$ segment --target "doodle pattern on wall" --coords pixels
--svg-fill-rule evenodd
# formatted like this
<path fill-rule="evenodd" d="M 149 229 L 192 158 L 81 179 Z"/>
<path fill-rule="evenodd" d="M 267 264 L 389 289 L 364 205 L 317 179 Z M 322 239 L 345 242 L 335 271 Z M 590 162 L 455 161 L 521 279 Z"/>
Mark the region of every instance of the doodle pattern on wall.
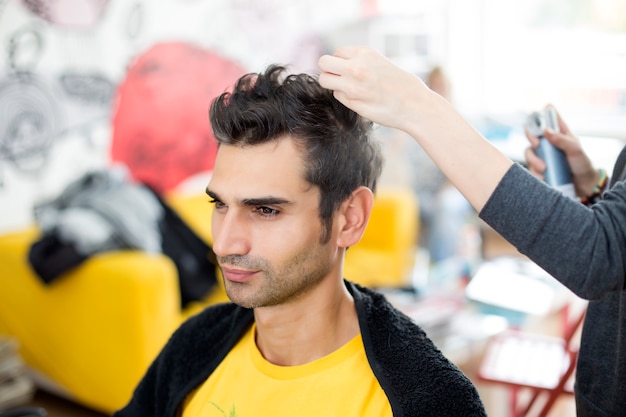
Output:
<path fill-rule="evenodd" d="M 353 18 L 352 7 L 345 15 L 324 13 L 322 6 L 334 4 L 334 0 L 270 0 L 266 2 L 251 0 L 155 0 L 0 0 L 0 232 L 32 222 L 32 205 L 43 199 L 53 198 L 65 185 L 87 171 L 118 163 L 127 164 L 133 176 L 164 193 L 197 174 L 210 173 L 216 146 L 208 122 L 208 107 L 212 98 L 219 94 L 244 72 L 275 62 L 285 63 L 295 71 L 311 71 L 324 46 L 318 27 Z M 359 5 L 359 0 L 346 0 L 345 4 Z"/>

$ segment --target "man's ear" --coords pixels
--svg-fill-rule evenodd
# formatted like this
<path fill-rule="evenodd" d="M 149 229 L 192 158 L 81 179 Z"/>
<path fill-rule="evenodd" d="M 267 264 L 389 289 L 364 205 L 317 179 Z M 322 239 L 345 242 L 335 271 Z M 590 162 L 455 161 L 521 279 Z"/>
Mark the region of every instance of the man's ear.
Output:
<path fill-rule="evenodd" d="M 337 246 L 346 248 L 354 245 L 359 242 L 366 228 L 374 202 L 374 196 L 372 191 L 368 187 L 361 186 L 355 190 L 349 198 L 342 203 L 338 215 L 338 225 Z"/>

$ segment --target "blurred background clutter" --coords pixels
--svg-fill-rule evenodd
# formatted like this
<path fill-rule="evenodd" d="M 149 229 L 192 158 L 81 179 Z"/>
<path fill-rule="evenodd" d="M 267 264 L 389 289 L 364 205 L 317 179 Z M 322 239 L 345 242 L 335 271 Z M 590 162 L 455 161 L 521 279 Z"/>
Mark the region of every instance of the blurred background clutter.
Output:
<path fill-rule="evenodd" d="M 210 303 L 226 300 L 210 259 L 210 209 L 204 191 L 217 149 L 208 120 L 208 104 L 244 73 L 258 71 L 272 63 L 286 64 L 294 72 L 317 72 L 317 57 L 345 44 L 368 44 L 426 81 L 431 88 L 449 100 L 483 135 L 516 161 L 522 162 L 526 141 L 522 129 L 526 116 L 549 102 L 558 107 L 598 167 L 610 169 L 626 135 L 626 4 L 617 0 L 416 0 L 150 0 L 0 0 L 0 413 L 16 406 L 45 407 L 50 416 L 105 416 L 125 403 L 150 361 L 180 322 Z M 347 252 L 346 278 L 378 288 L 427 330 L 433 339 L 476 383 L 490 415 L 503 416 L 532 392 L 544 391 L 555 401 L 551 417 L 572 415 L 573 406 L 560 367 L 553 382 L 539 386 L 494 369 L 493 343 L 513 329 L 551 337 L 564 347 L 556 356 L 563 360 L 575 355 L 576 319 L 584 313 L 584 304 L 537 268 L 479 220 L 475 212 L 414 141 L 399 131 L 377 126 L 374 132 L 383 142 L 386 162 L 371 222 L 361 243 Z M 95 174 L 110 175 L 123 169 L 122 186 L 143 194 L 142 204 L 106 184 L 107 197 L 96 203 L 75 184 L 93 191 Z M 150 213 L 155 219 L 119 217 L 120 207 L 131 213 Z M 147 247 L 132 236 L 154 236 L 156 246 Z M 40 207 L 56 207 L 55 216 L 42 219 Z M 54 282 L 42 281 L 41 264 L 45 272 L 54 267 Z M 548 358 L 543 353 L 522 360 L 536 362 Z"/>

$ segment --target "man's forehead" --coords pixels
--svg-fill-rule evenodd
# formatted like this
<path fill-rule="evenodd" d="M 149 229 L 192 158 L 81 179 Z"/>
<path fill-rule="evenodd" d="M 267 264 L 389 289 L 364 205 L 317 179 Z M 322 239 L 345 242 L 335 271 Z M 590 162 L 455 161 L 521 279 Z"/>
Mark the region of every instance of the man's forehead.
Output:
<path fill-rule="evenodd" d="M 293 140 L 288 139 L 274 140 L 255 145 L 228 145 L 222 144 L 218 149 L 214 166 L 214 174 L 220 174 L 219 170 L 231 174 L 235 173 L 254 173 L 255 169 L 260 174 L 264 173 L 269 174 L 272 172 L 291 171 L 292 175 L 299 174 L 301 177 L 304 173 L 304 161 Z"/>
<path fill-rule="evenodd" d="M 212 192 L 224 196 L 228 195 L 240 199 L 274 196 L 284 198 L 297 193 L 306 191 L 312 187 L 304 178 L 304 163 L 290 140 L 280 140 L 249 146 L 221 145 L 218 151 L 213 173 L 207 189 Z"/>

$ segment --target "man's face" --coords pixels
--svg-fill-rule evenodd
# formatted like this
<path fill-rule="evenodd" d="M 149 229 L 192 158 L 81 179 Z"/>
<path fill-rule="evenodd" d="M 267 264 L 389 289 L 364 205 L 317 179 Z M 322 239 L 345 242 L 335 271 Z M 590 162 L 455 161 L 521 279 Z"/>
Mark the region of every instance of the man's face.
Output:
<path fill-rule="evenodd" d="M 283 304 L 295 299 L 317 285 L 329 272 L 340 256 L 337 247 L 330 242 L 326 244 L 320 244 L 322 228 L 318 213 L 319 199 L 319 189 L 308 184 L 304 179 L 304 165 L 291 140 L 287 137 L 278 141 L 255 146 L 243 147 L 221 145 L 218 151 L 213 173 L 207 191 L 215 201 L 212 223 L 214 241 L 213 248 L 223 273 L 226 292 L 232 301 L 247 308 L 253 308 Z"/>

